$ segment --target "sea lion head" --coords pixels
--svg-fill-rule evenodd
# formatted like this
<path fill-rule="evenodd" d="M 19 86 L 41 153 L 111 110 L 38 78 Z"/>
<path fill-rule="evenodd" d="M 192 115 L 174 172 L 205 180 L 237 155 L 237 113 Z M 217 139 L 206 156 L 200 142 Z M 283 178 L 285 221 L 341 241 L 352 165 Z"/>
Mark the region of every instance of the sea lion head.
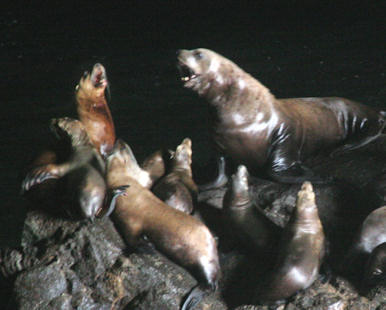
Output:
<path fill-rule="evenodd" d="M 141 165 L 143 169 L 149 173 L 151 178 L 153 180 L 153 184 L 155 182 L 165 174 L 165 170 L 166 170 L 164 158 L 164 153 L 162 150 L 158 150 L 149 156 L 143 161 Z"/>
<path fill-rule="evenodd" d="M 218 94 L 224 92 L 234 81 L 237 76 L 238 75 L 233 73 L 240 70 L 237 65 L 220 55 L 210 50 L 202 48 L 191 50 L 180 50 L 177 52 L 178 56 L 178 68 L 185 87 L 190 88 L 197 92 L 200 95 L 207 95 L 211 96 L 214 92 Z"/>
<path fill-rule="evenodd" d="M 116 180 L 120 180 L 124 179 L 128 177 L 136 179 L 138 183 L 145 187 L 149 188 L 152 183 L 149 173 L 145 171 L 139 166 L 137 161 L 129 145 L 122 140 L 121 139 L 117 139 L 112 151 L 107 157 L 106 162 L 107 162 L 108 180 L 108 184 L 112 183 L 115 184 L 112 179 Z"/>
<path fill-rule="evenodd" d="M 239 165 L 236 173 L 232 175 L 229 188 L 225 195 L 224 200 L 224 208 L 238 208 L 249 207 L 250 203 L 249 188 L 248 182 L 249 174 L 247 168 L 243 165 Z"/>
<path fill-rule="evenodd" d="M 363 282 L 364 282 L 365 287 L 370 287 L 375 285 L 380 284 L 386 285 L 386 241 L 377 246 L 372 252 L 367 262 L 365 269 L 364 278 Z"/>
<path fill-rule="evenodd" d="M 175 165 L 185 167 L 190 167 L 192 162 L 192 144 L 191 139 L 187 138 L 185 138 L 180 145 L 178 145 L 175 152 L 171 152 L 171 157 Z"/>
<path fill-rule="evenodd" d="M 93 67 L 91 73 L 85 71 L 83 76 L 82 76 L 78 85 L 76 86 L 75 91 L 76 98 L 84 100 L 88 98 L 94 102 L 98 101 L 98 98 L 104 98 L 106 89 L 108 92 L 108 82 L 107 78 L 106 71 L 103 65 L 97 62 Z M 106 94 L 108 98 L 109 97 L 107 92 Z"/>
<path fill-rule="evenodd" d="M 51 119 L 50 125 L 51 129 L 58 138 L 63 140 L 68 141 L 74 146 L 86 145 L 90 145 L 90 141 L 87 132 L 84 127 L 82 123 L 78 120 L 67 117 L 57 118 Z"/>
<path fill-rule="evenodd" d="M 298 192 L 297 197 L 297 210 L 302 212 L 305 211 L 310 210 L 314 210 L 316 206 L 315 201 L 315 194 L 311 183 L 307 181 L 303 183 L 300 191 Z"/>

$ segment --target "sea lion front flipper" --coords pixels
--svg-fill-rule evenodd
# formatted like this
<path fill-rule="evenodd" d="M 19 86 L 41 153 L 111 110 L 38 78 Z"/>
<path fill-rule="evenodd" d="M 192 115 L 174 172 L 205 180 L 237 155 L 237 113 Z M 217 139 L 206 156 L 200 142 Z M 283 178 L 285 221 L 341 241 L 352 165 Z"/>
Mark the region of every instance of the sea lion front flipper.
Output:
<path fill-rule="evenodd" d="M 106 193 L 105 201 L 104 205 L 107 206 L 108 204 L 108 208 L 103 208 L 99 211 L 97 213 L 97 217 L 99 218 L 103 218 L 108 217 L 112 213 L 115 208 L 116 203 L 116 199 L 121 195 L 126 195 L 126 189 L 130 186 L 128 185 L 124 185 L 109 190 L 107 194 Z"/>
<path fill-rule="evenodd" d="M 228 177 L 226 176 L 225 169 L 226 161 L 225 163 L 225 158 L 224 156 L 220 156 L 217 160 L 218 168 L 218 174 L 215 180 L 211 182 L 201 185 L 197 186 L 200 192 L 219 188 L 227 184 L 228 180 Z"/>
<path fill-rule="evenodd" d="M 197 303 L 201 301 L 203 297 L 207 294 L 200 286 L 201 285 L 196 285 L 198 286 L 193 287 L 186 297 L 181 308 L 181 310 L 186 310 L 193 309 L 193 308 Z"/>
<path fill-rule="evenodd" d="M 43 182 L 49 179 L 56 179 L 61 177 L 56 171 L 58 170 L 56 165 L 52 164 L 48 164 L 48 165 L 41 166 L 34 169 L 30 172 L 29 172 L 25 178 L 22 183 L 21 189 L 21 193 L 23 193 L 29 190 L 34 186 Z"/>

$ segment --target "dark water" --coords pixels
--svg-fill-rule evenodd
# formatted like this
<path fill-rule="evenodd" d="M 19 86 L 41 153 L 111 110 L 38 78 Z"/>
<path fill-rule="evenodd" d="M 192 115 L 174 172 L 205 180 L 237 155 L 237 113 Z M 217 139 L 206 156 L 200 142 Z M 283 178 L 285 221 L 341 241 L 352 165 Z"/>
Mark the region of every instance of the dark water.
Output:
<path fill-rule="evenodd" d="M 44 143 L 48 134 L 48 122 L 51 117 L 75 116 L 73 90 L 83 71 L 98 61 L 105 65 L 111 84 L 112 101 L 111 107 L 118 135 L 129 143 L 140 160 L 159 147 L 174 148 L 185 136 L 193 139 L 194 162 L 204 163 L 210 158 L 211 152 L 206 126 L 206 107 L 197 96 L 181 86 L 175 67 L 175 51 L 180 48 L 206 47 L 214 50 L 233 60 L 267 86 L 278 97 L 317 96 L 343 96 L 371 105 L 385 107 L 386 90 L 385 43 L 385 6 L 383 1 L 375 1 L 368 4 L 351 2 L 346 5 L 337 2 L 311 1 L 304 7 L 301 1 L 258 1 L 250 7 L 241 7 L 236 3 L 225 6 L 221 2 L 121 1 L 78 2 L 72 6 L 69 2 L 57 6 L 48 1 L 32 5 L 32 1 L 22 6 L 11 4 L 2 8 L 0 19 L 1 32 L 0 43 L 1 108 L 0 191 L 6 202 L 18 194 L 22 169 L 31 157 Z M 5 206 L 0 213 L 3 220 L 11 216 Z M 3 233 L 0 239 L 9 240 Z"/>

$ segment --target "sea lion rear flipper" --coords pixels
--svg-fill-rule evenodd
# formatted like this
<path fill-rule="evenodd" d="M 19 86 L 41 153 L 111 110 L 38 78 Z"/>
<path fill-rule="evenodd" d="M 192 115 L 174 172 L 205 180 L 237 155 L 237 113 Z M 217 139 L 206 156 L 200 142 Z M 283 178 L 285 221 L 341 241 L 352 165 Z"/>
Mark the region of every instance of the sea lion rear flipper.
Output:
<path fill-rule="evenodd" d="M 193 308 L 197 303 L 201 301 L 203 297 L 207 294 L 200 286 L 201 285 L 197 285 L 190 291 L 185 299 L 181 308 L 181 310 L 186 310 L 193 309 Z"/>
<path fill-rule="evenodd" d="M 116 203 L 116 199 L 121 195 L 126 195 L 126 189 L 130 186 L 128 185 L 122 185 L 124 186 L 117 187 L 110 190 L 108 192 L 106 195 L 105 200 L 104 206 L 108 206 L 108 208 L 103 208 L 97 213 L 97 217 L 102 218 L 107 217 L 112 213 L 115 208 Z"/>

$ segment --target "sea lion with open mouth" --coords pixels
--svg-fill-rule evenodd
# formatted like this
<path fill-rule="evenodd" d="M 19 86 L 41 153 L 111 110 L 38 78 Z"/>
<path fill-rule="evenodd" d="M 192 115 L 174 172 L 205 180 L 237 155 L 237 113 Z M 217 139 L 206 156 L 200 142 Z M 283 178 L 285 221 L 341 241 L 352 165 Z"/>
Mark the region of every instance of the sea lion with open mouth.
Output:
<path fill-rule="evenodd" d="M 220 154 L 230 156 L 236 163 L 246 165 L 249 171 L 255 175 L 263 173 L 274 180 L 285 183 L 300 183 L 306 180 L 314 182 L 324 182 L 301 163 L 305 160 L 324 150 L 342 151 L 354 149 L 373 141 L 382 134 L 385 128 L 386 112 L 343 98 L 334 97 L 326 98 L 303 98 L 277 99 L 264 85 L 226 58 L 208 49 L 200 49 L 178 51 L 178 65 L 184 86 L 191 89 L 207 100 L 210 106 L 212 137 Z M 224 183 L 226 179 L 222 176 L 219 180 Z"/>
<path fill-rule="evenodd" d="M 94 65 L 91 73 L 85 72 L 79 83 L 76 87 L 75 95 L 78 115 L 81 122 L 83 123 L 92 143 L 101 155 L 104 157 L 112 150 L 116 138 L 114 125 L 110 110 L 107 103 L 106 96 L 106 92 L 108 88 L 108 82 L 105 68 L 99 63 Z"/>

